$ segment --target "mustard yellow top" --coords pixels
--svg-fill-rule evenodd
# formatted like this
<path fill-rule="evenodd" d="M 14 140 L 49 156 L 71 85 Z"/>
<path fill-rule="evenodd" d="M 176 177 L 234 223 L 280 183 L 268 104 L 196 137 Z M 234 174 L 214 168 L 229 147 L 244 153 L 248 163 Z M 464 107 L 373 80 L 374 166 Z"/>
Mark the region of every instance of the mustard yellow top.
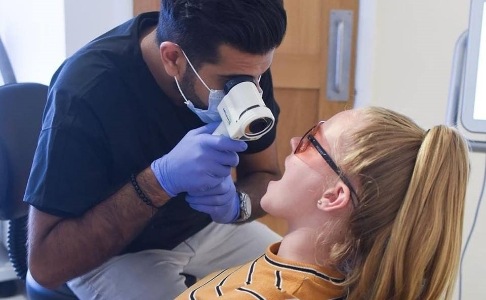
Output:
<path fill-rule="evenodd" d="M 276 255 L 280 246 L 280 242 L 269 246 L 265 254 L 255 260 L 243 265 L 210 274 L 192 286 L 175 299 L 196 299 L 200 300 L 213 299 L 267 299 L 271 300 L 286 299 L 344 299 L 345 294 L 342 287 L 335 284 L 343 282 L 344 278 L 339 272 L 327 269 L 321 266 L 301 263 L 284 259 Z"/>

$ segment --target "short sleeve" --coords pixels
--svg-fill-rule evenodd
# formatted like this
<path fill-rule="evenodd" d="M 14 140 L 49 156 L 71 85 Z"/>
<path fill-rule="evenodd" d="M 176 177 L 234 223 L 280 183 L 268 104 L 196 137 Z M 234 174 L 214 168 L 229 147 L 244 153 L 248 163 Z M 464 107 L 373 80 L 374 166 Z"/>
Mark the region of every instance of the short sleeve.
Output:
<path fill-rule="evenodd" d="M 54 90 L 49 93 L 48 105 L 44 117 L 43 124 L 34 158 L 31 172 L 24 197 L 25 201 L 42 211 L 61 216 L 74 216 L 79 215 L 106 197 L 107 189 L 109 185 L 107 165 L 110 160 L 101 126 L 97 119 L 85 102 L 79 99 L 72 98 L 67 93 Z"/>

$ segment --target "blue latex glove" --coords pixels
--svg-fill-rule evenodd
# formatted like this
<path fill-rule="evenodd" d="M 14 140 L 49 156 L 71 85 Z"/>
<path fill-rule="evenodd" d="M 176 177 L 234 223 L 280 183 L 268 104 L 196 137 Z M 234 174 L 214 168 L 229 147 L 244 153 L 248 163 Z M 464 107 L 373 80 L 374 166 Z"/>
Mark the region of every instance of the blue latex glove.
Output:
<path fill-rule="evenodd" d="M 245 142 L 237 140 L 233 140 L 225 136 L 211 134 L 219 124 L 217 123 L 211 123 L 196 129 L 189 131 L 183 139 L 167 154 L 151 163 L 151 168 L 162 188 L 172 197 L 182 192 L 193 193 L 199 193 L 210 190 L 223 182 L 231 173 L 231 168 L 237 166 L 239 159 L 237 153 L 246 150 L 247 146 Z"/>
<path fill-rule="evenodd" d="M 224 179 L 222 183 L 211 189 L 200 193 L 187 193 L 186 200 L 193 209 L 209 214 L 214 222 L 221 223 L 232 223 L 240 216 L 240 201 L 233 181 L 230 175 Z"/>

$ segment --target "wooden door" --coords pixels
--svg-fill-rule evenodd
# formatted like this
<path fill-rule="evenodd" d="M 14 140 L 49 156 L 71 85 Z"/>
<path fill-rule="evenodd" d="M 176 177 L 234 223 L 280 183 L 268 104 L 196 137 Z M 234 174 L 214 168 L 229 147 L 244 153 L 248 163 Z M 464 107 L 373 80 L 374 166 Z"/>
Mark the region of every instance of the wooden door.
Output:
<path fill-rule="evenodd" d="M 159 11 L 160 7 L 160 0 L 133 0 L 133 10 L 134 16 L 135 16 L 141 13 L 151 11 Z"/>
<path fill-rule="evenodd" d="M 288 23 L 287 33 L 282 44 L 276 51 L 271 69 L 274 80 L 275 96 L 281 108 L 281 113 L 279 118 L 277 139 L 279 163 L 283 172 L 285 158 L 291 151 L 289 142 L 291 137 L 302 135 L 319 120 L 326 120 L 336 113 L 353 106 L 354 102 L 354 79 L 355 67 L 358 12 L 358 0 L 284 0 L 284 4 L 287 11 Z M 333 51 L 331 46 L 342 47 L 341 41 L 333 42 L 335 36 L 330 34 L 331 29 L 336 21 L 336 14 L 347 17 L 352 21 L 337 30 L 348 32 L 347 38 L 350 45 L 349 56 L 350 60 L 346 70 L 341 70 L 337 73 L 344 71 L 349 74 L 347 85 L 346 98 L 339 101 L 332 101 L 333 93 L 329 93 L 328 85 L 328 69 L 335 67 L 334 55 L 329 59 L 329 51 Z M 145 11 L 159 10 L 160 0 L 134 0 L 134 16 Z M 280 234 L 284 234 L 288 230 L 285 222 L 272 216 L 264 216 L 261 221 Z M 331 81 L 337 79 L 332 76 Z"/>
<path fill-rule="evenodd" d="M 275 96 L 281 108 L 281 113 L 279 118 L 277 139 L 279 161 L 282 172 L 284 169 L 284 158 L 292 151 L 289 142 L 292 137 L 302 135 L 319 120 L 326 120 L 336 113 L 353 106 L 355 95 L 355 85 L 354 78 L 356 59 L 356 50 L 358 11 L 359 0 L 285 0 L 284 4 L 287 12 L 288 26 L 285 38 L 281 46 L 277 49 L 271 69 L 274 80 Z M 331 16 L 336 13 L 349 13 L 351 18 L 350 28 L 343 28 L 350 31 L 350 61 L 349 68 L 348 97 L 338 102 L 328 98 L 328 69 L 336 66 L 328 66 L 333 63 L 329 58 L 329 49 L 336 44 L 331 42 L 334 37 L 329 35 L 331 23 L 335 21 Z M 287 228 L 285 222 L 271 216 L 266 216 L 261 220 L 280 234 L 286 233 Z"/>

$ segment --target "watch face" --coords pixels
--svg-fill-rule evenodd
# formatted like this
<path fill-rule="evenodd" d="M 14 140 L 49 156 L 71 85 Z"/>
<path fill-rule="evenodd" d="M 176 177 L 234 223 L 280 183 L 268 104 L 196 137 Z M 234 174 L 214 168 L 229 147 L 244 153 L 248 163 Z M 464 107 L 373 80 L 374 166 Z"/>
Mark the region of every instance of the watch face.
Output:
<path fill-rule="evenodd" d="M 246 220 L 250 218 L 251 214 L 251 202 L 249 197 L 246 193 L 240 192 L 238 192 L 238 193 L 240 200 L 240 215 L 237 221 L 237 222 L 241 222 Z"/>

